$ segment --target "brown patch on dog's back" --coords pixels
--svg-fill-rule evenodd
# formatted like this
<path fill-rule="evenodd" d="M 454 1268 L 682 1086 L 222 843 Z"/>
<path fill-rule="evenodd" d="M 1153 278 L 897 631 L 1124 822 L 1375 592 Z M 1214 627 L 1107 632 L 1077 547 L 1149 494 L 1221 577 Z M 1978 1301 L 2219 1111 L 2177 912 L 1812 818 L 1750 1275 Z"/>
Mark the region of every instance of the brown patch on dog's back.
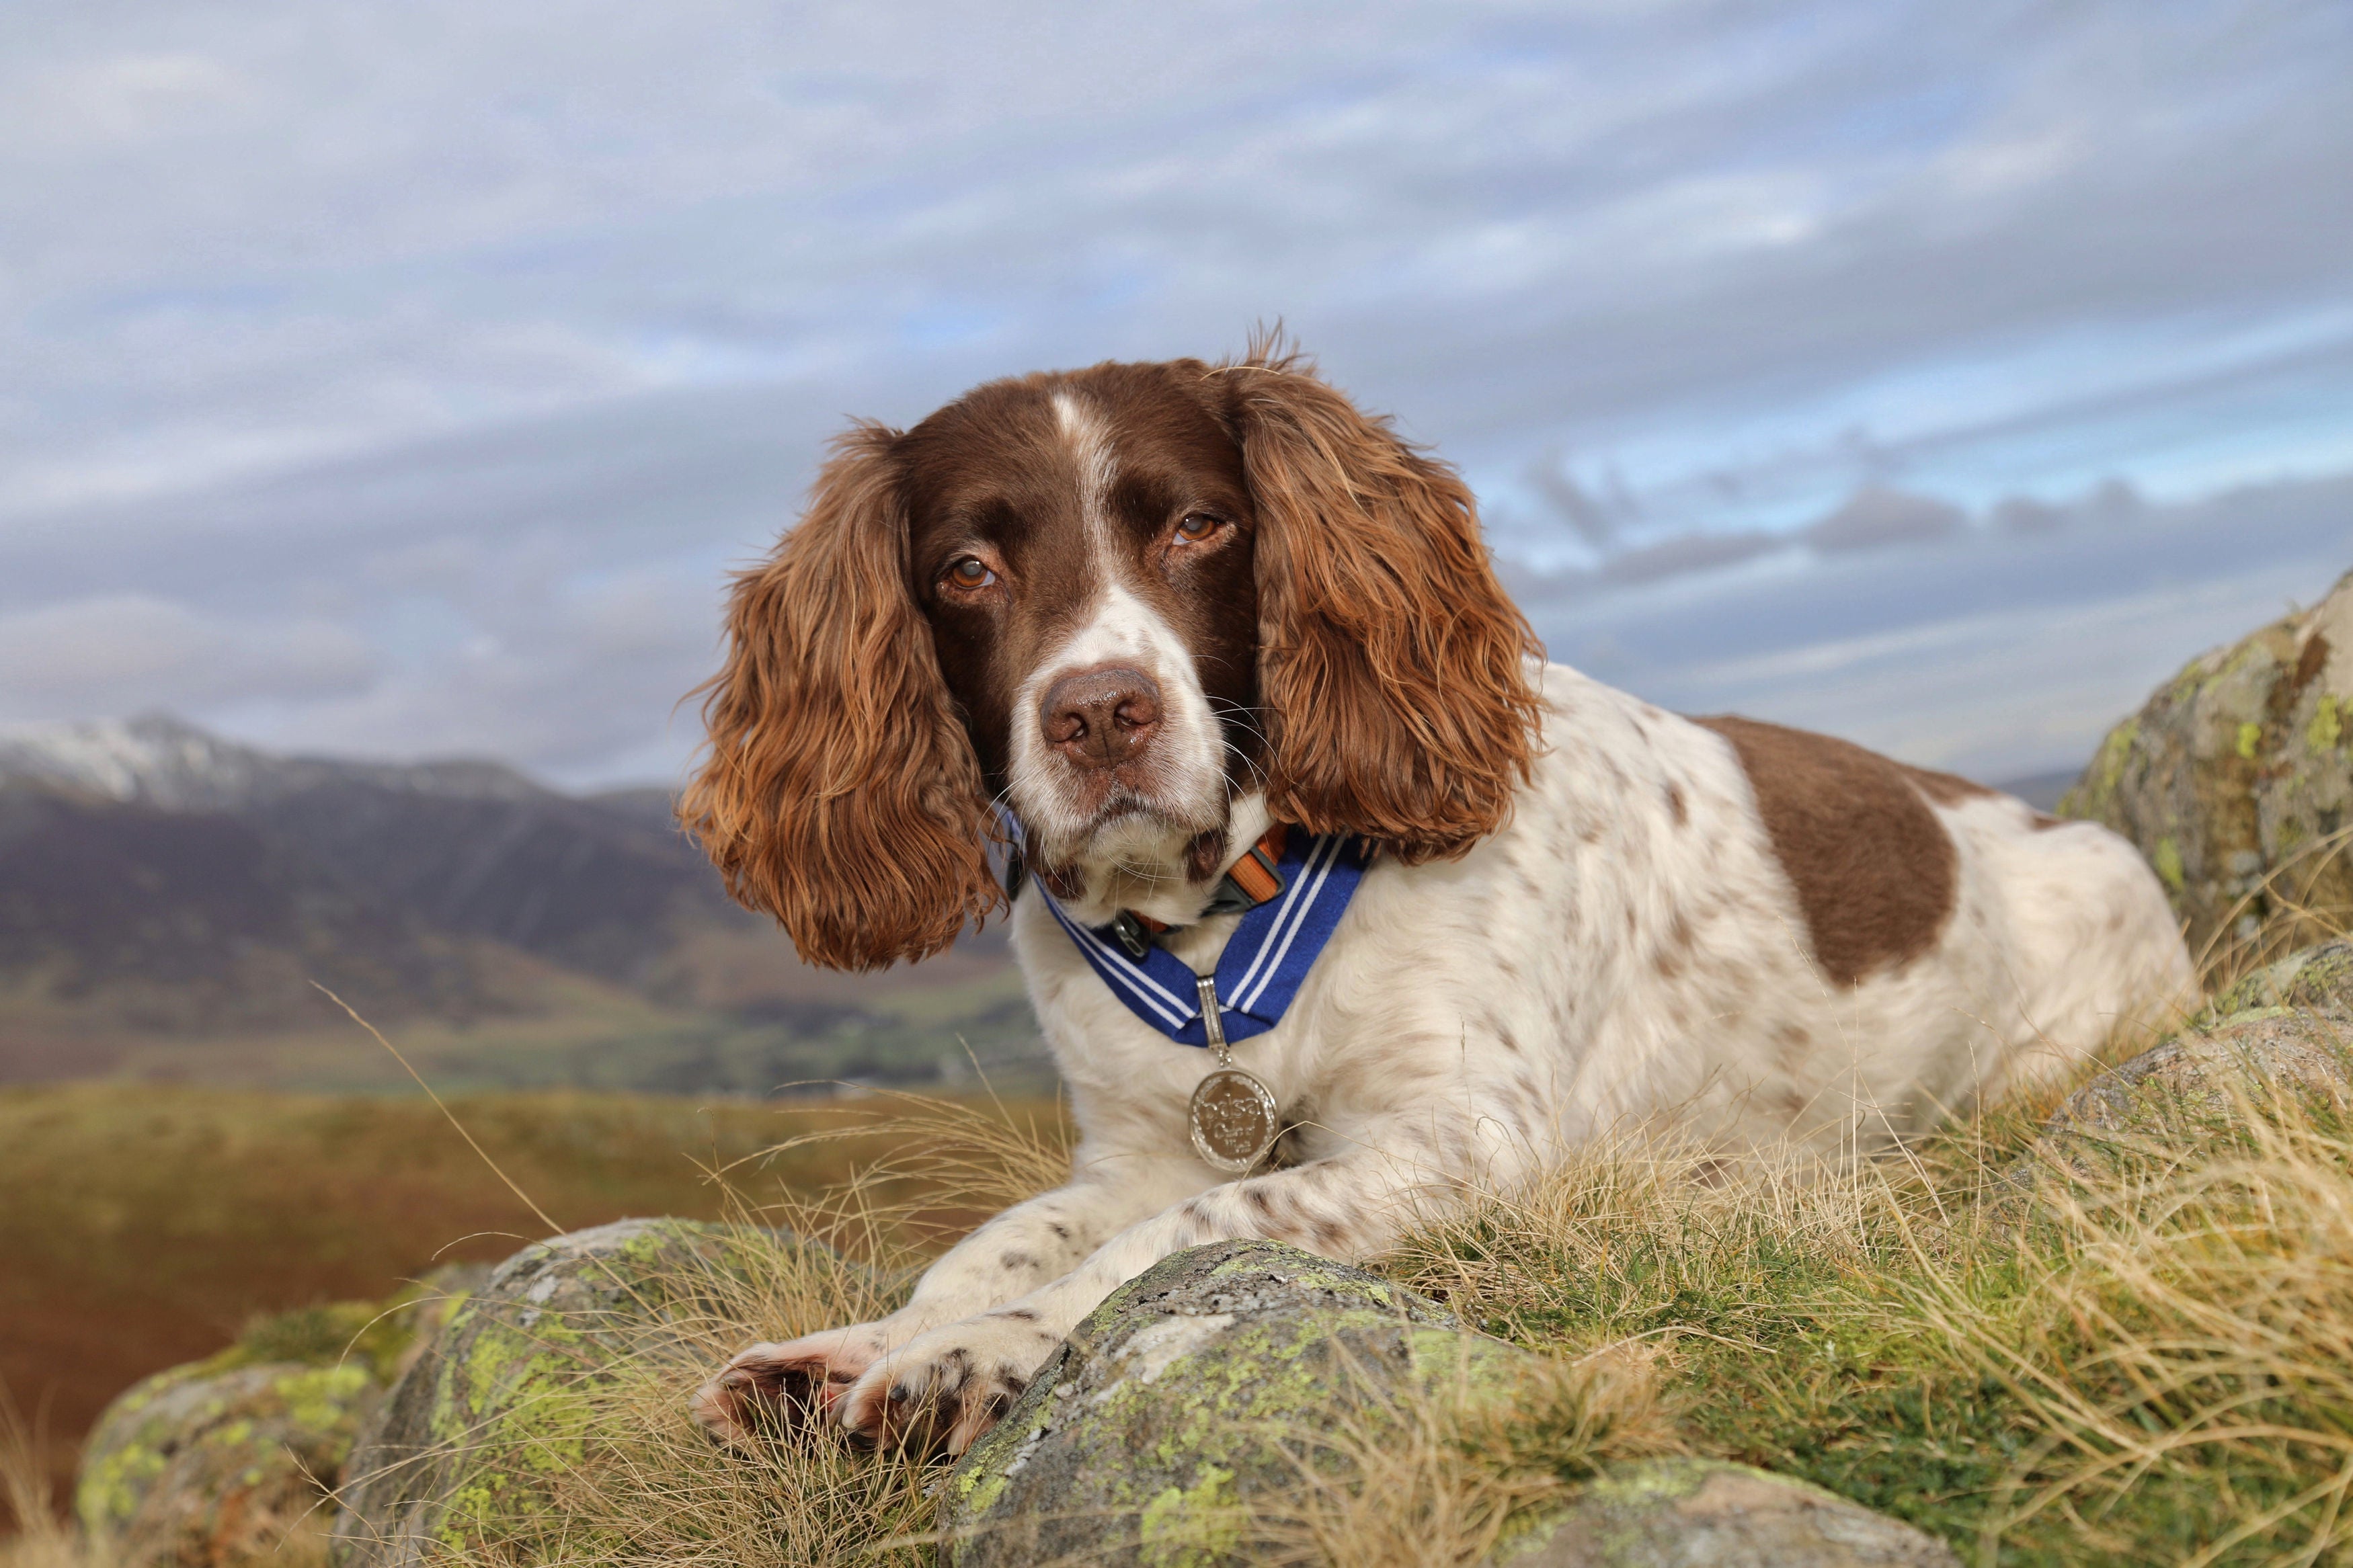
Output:
<path fill-rule="evenodd" d="M 1958 869 L 1956 847 L 1930 805 L 1992 793 L 1952 775 L 1915 770 L 1840 740 L 1731 716 L 1694 719 L 1730 742 L 1748 778 L 1775 854 L 1792 885 L 1820 968 L 1837 984 L 1850 988 L 1873 973 L 1901 966 L 1932 948 L 1954 907 Z"/>

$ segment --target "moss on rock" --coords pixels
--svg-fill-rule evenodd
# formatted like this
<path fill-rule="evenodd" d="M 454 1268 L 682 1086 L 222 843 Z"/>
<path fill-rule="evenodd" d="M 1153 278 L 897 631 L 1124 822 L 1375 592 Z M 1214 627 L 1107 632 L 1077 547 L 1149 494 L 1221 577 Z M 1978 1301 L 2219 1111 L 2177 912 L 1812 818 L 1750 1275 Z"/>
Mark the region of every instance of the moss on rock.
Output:
<path fill-rule="evenodd" d="M 88 1440 L 76 1490 L 76 1510 L 100 1559 L 124 1568 L 200 1568 L 270 1560 L 296 1526 L 322 1509 L 363 1421 L 383 1390 L 364 1358 L 329 1365 L 242 1359 L 234 1351 L 215 1361 L 173 1369 L 138 1384 L 111 1405 Z"/>
<path fill-rule="evenodd" d="M 2353 573 L 2317 605 L 2198 658 L 2107 736 L 2083 778 L 2061 803 L 2060 814 L 2102 822 L 2134 840 L 2159 871 L 2196 950 L 2212 942 L 2240 950 L 2285 931 L 2291 942 L 2344 925 L 2353 915 L 2353 856 L 2344 852 L 2353 816 L 2353 759 L 2343 715 L 2353 703 Z"/>
<path fill-rule="evenodd" d="M 2339 1121 L 2353 1103 L 2353 1022 L 2302 1006 L 2254 1005 L 2200 1029 L 2180 1035 L 2096 1077 L 2068 1099 L 2044 1126 L 2042 1147 L 2011 1172 L 2015 1183 L 2031 1186 L 2038 1158 L 2083 1173 L 2143 1156 L 2154 1147 L 2195 1147 L 2232 1137 L 2247 1125 L 2248 1118 L 2284 1111 L 2300 1101 L 2300 1112 Z M 2301 997 L 2318 987 L 2297 985 L 2294 967 L 2270 994 Z M 2330 956 L 2312 965 L 2316 980 L 2345 973 Z"/>
<path fill-rule="evenodd" d="M 2336 941 L 2306 948 L 2250 973 L 2214 999 L 2208 1014 L 2212 1021 L 2222 1022 L 2247 1012 L 2274 1008 L 2304 1009 L 2342 1021 L 2353 1021 L 2353 942 Z"/>
<path fill-rule="evenodd" d="M 1249 1562 L 1253 1504 L 1300 1484 L 1300 1440 L 1409 1392 L 1504 1379 L 1533 1357 L 1463 1329 L 1429 1300 L 1368 1274 L 1274 1242 L 1209 1245 L 1171 1257 L 1112 1295 L 1073 1333 L 1005 1419 L 969 1453 L 948 1480 L 943 1511 L 946 1559 L 962 1568 L 1059 1561 L 1193 1568 Z"/>
<path fill-rule="evenodd" d="M 621 1359 L 674 1354 L 691 1329 L 710 1315 L 722 1274 L 741 1276 L 746 1237 L 731 1226 L 674 1220 L 627 1220 L 535 1244 L 501 1265 L 480 1288 L 455 1304 L 439 1331 L 408 1367 L 364 1435 L 352 1460 L 335 1533 L 336 1560 L 346 1565 L 412 1564 L 473 1551 L 528 1561 L 536 1543 L 564 1538 L 569 1555 L 597 1554 L 565 1515 L 562 1489 L 593 1442 L 594 1394 Z"/>
<path fill-rule="evenodd" d="M 76 1510 L 102 1559 L 128 1568 L 153 1563 L 222 1563 L 282 1555 L 289 1531 L 300 1525 L 323 1531 L 333 1489 L 357 1435 L 453 1287 L 488 1272 L 470 1264 L 447 1267 L 386 1300 L 322 1303 L 253 1318 L 232 1344 L 209 1358 L 163 1372 L 135 1385 L 109 1406 L 85 1447 L 76 1489 Z"/>

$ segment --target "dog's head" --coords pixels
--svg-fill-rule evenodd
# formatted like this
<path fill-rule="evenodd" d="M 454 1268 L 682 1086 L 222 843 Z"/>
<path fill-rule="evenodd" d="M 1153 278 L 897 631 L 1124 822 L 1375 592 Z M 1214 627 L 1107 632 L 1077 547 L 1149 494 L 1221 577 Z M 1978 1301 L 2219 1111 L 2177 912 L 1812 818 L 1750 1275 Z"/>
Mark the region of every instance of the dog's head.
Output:
<path fill-rule="evenodd" d="M 1535 720 L 1528 627 L 1495 582 L 1467 488 L 1291 358 L 1259 353 L 1239 363 L 1116 364 L 987 384 L 905 432 L 863 425 L 840 438 L 801 522 L 733 590 L 730 655 L 705 703 L 711 748 L 681 807 L 742 902 L 776 914 L 807 961 L 854 969 L 930 955 L 1003 900 L 986 855 L 1000 800 L 1022 821 L 1033 866 L 1091 918 L 1122 906 L 1188 919 L 1231 854 L 1234 810 L 1244 800 L 1310 832 L 1355 831 L 1409 862 L 1459 853 L 1501 823 L 1528 767 Z"/>

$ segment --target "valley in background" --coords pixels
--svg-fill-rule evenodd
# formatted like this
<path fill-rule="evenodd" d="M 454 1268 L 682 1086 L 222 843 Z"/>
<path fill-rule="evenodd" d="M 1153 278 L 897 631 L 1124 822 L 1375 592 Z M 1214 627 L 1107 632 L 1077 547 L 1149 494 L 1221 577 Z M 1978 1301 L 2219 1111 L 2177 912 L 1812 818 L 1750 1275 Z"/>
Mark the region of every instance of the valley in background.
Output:
<path fill-rule="evenodd" d="M 563 1087 L 753 1098 L 877 1086 L 957 1088 L 976 1077 L 1015 1093 L 1050 1089 L 1051 1073 L 1001 932 L 992 930 L 923 964 L 852 977 L 804 966 L 773 923 L 733 906 L 702 852 L 675 826 L 662 790 L 569 796 L 491 762 L 398 765 L 269 754 L 159 716 L 0 734 L 0 1083 L 107 1078 L 365 1093 L 408 1088 L 408 1074 L 315 986 L 329 988 L 385 1033 L 436 1088 L 450 1091 Z"/>

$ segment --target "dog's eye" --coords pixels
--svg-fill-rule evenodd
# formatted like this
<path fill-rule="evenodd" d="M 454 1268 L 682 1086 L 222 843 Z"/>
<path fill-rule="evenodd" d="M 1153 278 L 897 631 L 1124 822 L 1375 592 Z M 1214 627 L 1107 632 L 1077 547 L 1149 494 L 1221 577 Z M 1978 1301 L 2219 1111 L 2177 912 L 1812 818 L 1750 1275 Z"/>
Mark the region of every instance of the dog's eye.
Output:
<path fill-rule="evenodd" d="M 947 581 L 955 586 L 966 589 L 976 589 L 987 586 L 996 580 L 994 573 L 978 558 L 967 556 L 959 559 L 951 565 L 947 574 Z"/>
<path fill-rule="evenodd" d="M 1220 519 L 1209 514 L 1196 512 L 1186 514 L 1178 522 L 1176 532 L 1177 538 L 1187 542 L 1200 542 L 1213 535 L 1220 526 Z"/>

